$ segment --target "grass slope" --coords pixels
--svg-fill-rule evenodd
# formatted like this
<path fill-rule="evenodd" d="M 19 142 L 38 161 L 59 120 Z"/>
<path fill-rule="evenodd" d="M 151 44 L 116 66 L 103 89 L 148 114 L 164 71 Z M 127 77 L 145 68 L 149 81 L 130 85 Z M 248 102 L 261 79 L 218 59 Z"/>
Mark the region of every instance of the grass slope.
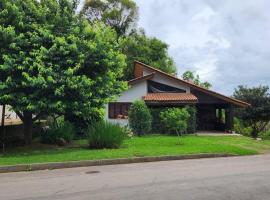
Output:
<path fill-rule="evenodd" d="M 266 153 L 270 152 L 270 141 L 256 141 L 250 138 L 233 136 L 185 136 L 180 139 L 172 136 L 156 136 L 137 137 L 126 140 L 120 149 L 115 149 L 91 150 L 87 148 L 87 141 L 83 140 L 75 142 L 72 146 L 63 148 L 45 145 L 34 145 L 31 147 L 19 147 L 9 151 L 5 154 L 0 154 L 0 165 L 28 164 L 33 163 L 56 162 L 67 161 L 90 160 L 135 157 L 150 156 L 173 155 L 207 153 L 229 153 L 239 155 L 250 155 L 260 153 Z"/>

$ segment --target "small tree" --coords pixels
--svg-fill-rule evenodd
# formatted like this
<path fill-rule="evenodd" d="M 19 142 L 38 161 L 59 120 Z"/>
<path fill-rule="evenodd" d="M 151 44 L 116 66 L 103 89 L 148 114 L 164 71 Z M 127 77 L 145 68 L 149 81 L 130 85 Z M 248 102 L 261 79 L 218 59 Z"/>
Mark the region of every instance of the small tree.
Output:
<path fill-rule="evenodd" d="M 141 100 L 137 100 L 131 105 L 128 116 L 129 116 L 129 124 L 134 133 L 140 136 L 144 134 L 149 132 L 151 129 L 152 117 L 150 112 L 144 101 Z"/>
<path fill-rule="evenodd" d="M 160 117 L 162 122 L 164 125 L 168 130 L 169 131 L 175 133 L 179 136 L 186 132 L 187 131 L 188 123 L 189 116 L 190 116 L 186 108 L 181 108 L 183 109 L 177 108 L 169 108 L 169 109 L 160 113 Z"/>
<path fill-rule="evenodd" d="M 269 122 L 270 120 L 270 100 L 269 87 L 267 86 L 261 86 L 257 87 L 249 88 L 243 86 L 239 86 L 235 91 L 233 96 L 237 99 L 247 102 L 251 104 L 252 105 L 246 108 L 236 110 L 236 114 L 238 118 L 242 120 L 246 125 L 252 127 L 253 131 L 252 132 L 252 137 L 256 138 L 257 137 L 259 132 L 263 131 Z"/>

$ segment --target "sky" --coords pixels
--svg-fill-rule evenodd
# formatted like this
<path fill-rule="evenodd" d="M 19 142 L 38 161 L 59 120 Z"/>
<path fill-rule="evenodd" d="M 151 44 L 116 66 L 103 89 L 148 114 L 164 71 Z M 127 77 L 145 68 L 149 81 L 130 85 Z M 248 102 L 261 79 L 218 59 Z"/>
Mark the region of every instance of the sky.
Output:
<path fill-rule="evenodd" d="M 139 17 L 138 26 L 144 28 L 147 35 L 160 39 L 169 45 L 169 54 L 174 60 L 176 64 L 179 76 L 188 69 L 200 75 L 201 79 L 205 81 L 209 81 L 213 85 L 212 89 L 230 96 L 238 85 L 246 85 L 250 87 L 261 85 L 270 85 L 270 0 L 135 0 L 139 8 Z"/>
<path fill-rule="evenodd" d="M 226 94 L 230 96 L 238 85 L 246 85 L 250 87 L 261 85 L 270 85 L 270 0 L 136 0 L 139 7 L 139 20 L 138 25 L 146 30 L 147 35 L 156 37 L 166 42 L 169 46 L 169 53 L 175 61 L 179 76 L 185 71 L 190 70 L 199 74 L 203 80 L 207 80 L 213 84 L 213 89 Z"/>

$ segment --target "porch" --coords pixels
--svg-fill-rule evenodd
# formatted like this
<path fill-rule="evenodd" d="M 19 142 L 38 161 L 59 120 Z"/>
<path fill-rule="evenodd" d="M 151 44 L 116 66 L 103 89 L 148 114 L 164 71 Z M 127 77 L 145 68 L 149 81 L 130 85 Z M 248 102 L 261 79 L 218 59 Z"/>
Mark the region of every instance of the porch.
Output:
<path fill-rule="evenodd" d="M 197 111 L 196 115 L 197 125 L 197 131 L 212 132 L 218 132 L 222 133 L 223 132 L 232 133 L 233 127 L 233 108 L 234 108 L 232 104 L 227 102 L 213 101 L 216 99 L 211 99 L 210 103 L 201 103 L 196 96 L 190 93 L 150 93 L 145 96 L 144 99 L 148 107 L 153 109 L 158 108 L 164 108 L 177 107 L 182 108 L 188 105 L 195 106 Z"/>

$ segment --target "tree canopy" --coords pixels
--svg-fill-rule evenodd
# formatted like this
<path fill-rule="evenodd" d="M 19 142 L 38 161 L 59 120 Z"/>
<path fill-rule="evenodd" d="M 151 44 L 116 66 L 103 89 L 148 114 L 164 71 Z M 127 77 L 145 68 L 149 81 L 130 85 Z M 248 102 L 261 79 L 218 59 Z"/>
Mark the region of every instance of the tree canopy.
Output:
<path fill-rule="evenodd" d="M 82 13 L 92 22 L 99 21 L 103 21 L 105 24 L 110 26 L 114 28 L 118 35 L 119 36 L 125 35 L 126 34 L 135 27 L 137 20 L 138 8 L 136 4 L 133 0 L 85 0 L 84 7 L 83 5 Z"/>
<path fill-rule="evenodd" d="M 191 81 L 193 83 L 197 85 L 208 89 L 212 87 L 211 83 L 207 82 L 208 81 L 202 82 L 199 75 L 197 74 L 193 74 L 195 73 L 191 71 L 187 71 L 183 73 L 182 78 L 187 81 Z"/>
<path fill-rule="evenodd" d="M 64 114 L 67 112 L 71 112 L 78 116 L 98 116 L 101 114 L 104 103 L 108 101 L 111 96 L 118 94 L 125 88 L 125 84 L 119 80 L 122 74 L 125 63 L 125 56 L 118 51 L 117 35 L 112 29 L 101 23 L 97 23 L 90 25 L 88 21 L 75 13 L 74 9 L 77 1 L 61 0 L 57 1 L 53 0 L 1 0 L 0 5 L 0 101 L 1 102 L 12 106 L 24 123 L 25 143 L 30 144 L 32 135 L 32 125 L 35 120 L 46 114 L 53 113 Z"/>
<path fill-rule="evenodd" d="M 121 38 L 119 42 L 123 53 L 127 56 L 127 68 L 124 73 L 125 80 L 130 80 L 133 76 L 133 65 L 135 60 L 137 60 L 161 70 L 167 73 L 175 75 L 177 71 L 173 60 L 168 54 L 168 45 L 156 38 L 147 37 L 143 32 L 134 32 L 126 37 Z"/>
<path fill-rule="evenodd" d="M 235 91 L 233 96 L 237 99 L 247 102 L 251 104 L 251 106 L 244 109 L 238 109 L 236 113 L 236 116 L 243 120 L 247 125 L 252 127 L 253 131 L 253 137 L 257 137 L 258 133 L 263 130 L 270 120 L 270 100 L 269 87 L 267 86 L 262 86 L 250 88 L 243 86 L 239 86 Z"/>

